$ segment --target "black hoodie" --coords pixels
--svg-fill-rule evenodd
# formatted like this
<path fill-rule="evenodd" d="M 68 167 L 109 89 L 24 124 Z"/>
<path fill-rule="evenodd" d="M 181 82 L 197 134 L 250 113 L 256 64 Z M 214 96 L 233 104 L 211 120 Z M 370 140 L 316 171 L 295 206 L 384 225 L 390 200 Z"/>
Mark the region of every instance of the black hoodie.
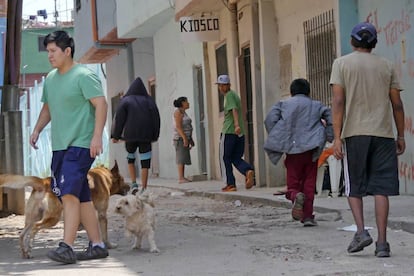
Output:
<path fill-rule="evenodd" d="M 113 121 L 112 132 L 112 138 L 124 140 L 128 142 L 154 142 L 158 140 L 160 129 L 160 118 L 159 111 L 154 100 L 148 93 L 140 77 L 137 77 L 130 86 L 127 92 L 120 102 Z"/>

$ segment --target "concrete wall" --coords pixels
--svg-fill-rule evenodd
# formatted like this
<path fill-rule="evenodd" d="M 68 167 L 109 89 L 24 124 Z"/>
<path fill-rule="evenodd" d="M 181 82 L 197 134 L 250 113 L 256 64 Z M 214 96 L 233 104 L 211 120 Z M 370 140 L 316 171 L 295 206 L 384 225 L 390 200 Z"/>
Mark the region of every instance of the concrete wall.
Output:
<path fill-rule="evenodd" d="M 303 22 L 304 22 L 329 10 L 334 8 L 334 0 L 314 0 L 310 1 L 306 0 L 298 0 L 294 1 L 286 0 L 275 0 L 274 2 L 277 19 L 279 30 L 279 46 L 290 44 L 292 47 L 292 79 L 300 77 L 306 77 L 306 63 Z"/>

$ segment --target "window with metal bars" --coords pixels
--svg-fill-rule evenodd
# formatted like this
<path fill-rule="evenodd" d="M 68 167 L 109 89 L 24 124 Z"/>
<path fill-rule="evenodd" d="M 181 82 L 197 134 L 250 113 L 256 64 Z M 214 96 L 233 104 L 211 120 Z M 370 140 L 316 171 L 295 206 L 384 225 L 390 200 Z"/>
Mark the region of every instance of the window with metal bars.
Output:
<path fill-rule="evenodd" d="M 333 10 L 330 10 L 303 23 L 304 28 L 306 56 L 307 74 L 307 78 L 310 83 L 311 93 L 312 98 L 320 101 L 326 105 L 331 107 L 331 90 L 329 82 L 333 60 L 336 58 L 336 33 Z"/>

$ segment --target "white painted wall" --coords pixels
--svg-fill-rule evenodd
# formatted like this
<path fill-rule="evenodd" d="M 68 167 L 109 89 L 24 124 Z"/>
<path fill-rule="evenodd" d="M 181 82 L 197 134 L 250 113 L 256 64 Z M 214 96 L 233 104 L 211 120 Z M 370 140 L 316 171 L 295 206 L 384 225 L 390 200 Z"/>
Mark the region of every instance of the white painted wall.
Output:
<path fill-rule="evenodd" d="M 128 70 L 127 66 L 128 58 L 126 50 L 121 50 L 119 54 L 108 61 L 106 65 L 108 97 L 108 103 L 109 107 L 108 112 L 108 121 L 112 123 L 112 113 L 111 98 L 121 92 L 127 93 L 130 83 L 128 76 Z M 155 75 L 154 62 L 153 43 L 152 38 L 144 38 L 135 40 L 132 45 L 133 51 L 135 77 L 141 77 L 148 91 L 148 80 Z M 116 144 L 110 143 L 110 167 L 116 159 L 120 167 L 121 173 L 124 177 L 129 178 L 127 167 L 126 152 L 124 143 L 120 143 Z M 136 165 L 139 169 L 139 159 L 137 159 Z"/>
<path fill-rule="evenodd" d="M 174 110 L 173 101 L 181 96 L 187 97 L 191 107 L 187 111 L 188 115 L 193 119 L 193 128 L 197 123 L 195 120 L 195 107 L 198 103 L 194 103 L 193 70 L 193 66 L 203 65 L 203 60 L 202 43 L 185 43 L 181 41 L 179 29 L 179 23 L 172 19 L 154 35 L 154 50 L 156 74 L 156 85 L 157 103 L 160 108 L 161 122 L 161 130 L 159 143 L 160 157 L 160 176 L 176 178 L 178 175 L 175 160 L 175 150 L 172 144 L 172 130 L 173 114 Z M 194 148 L 191 152 L 192 165 L 185 168 L 186 175 L 196 175 L 200 174 L 197 150 Z M 199 137 L 195 137 L 196 142 Z M 209 112 L 209 107 L 206 111 Z"/>
<path fill-rule="evenodd" d="M 174 17 L 174 1 L 168 0 L 116 0 L 117 8 L 117 17 L 122 20 L 118 20 L 118 36 L 124 38 L 147 37 L 151 37 L 156 31 L 168 22 L 169 18 Z"/>

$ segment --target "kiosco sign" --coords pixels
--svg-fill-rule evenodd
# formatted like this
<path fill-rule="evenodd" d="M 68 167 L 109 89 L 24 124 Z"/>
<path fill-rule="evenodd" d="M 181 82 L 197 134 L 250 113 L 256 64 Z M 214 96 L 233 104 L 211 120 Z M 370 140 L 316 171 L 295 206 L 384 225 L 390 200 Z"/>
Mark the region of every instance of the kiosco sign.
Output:
<path fill-rule="evenodd" d="M 191 17 L 182 17 L 180 20 L 180 30 L 182 37 L 184 41 L 215 41 L 219 40 L 219 32 L 220 28 L 219 23 L 219 18 L 212 16 L 205 16 L 199 17 L 193 16 Z"/>

